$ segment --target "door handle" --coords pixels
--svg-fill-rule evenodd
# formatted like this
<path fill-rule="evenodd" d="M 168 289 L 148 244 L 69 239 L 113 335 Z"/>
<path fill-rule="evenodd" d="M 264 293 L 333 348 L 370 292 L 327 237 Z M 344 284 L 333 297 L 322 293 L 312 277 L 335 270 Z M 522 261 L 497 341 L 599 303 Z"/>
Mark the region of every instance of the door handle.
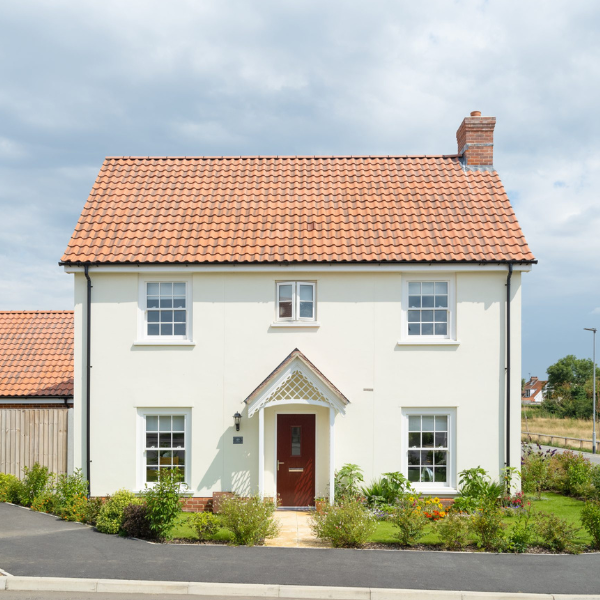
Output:
<path fill-rule="evenodd" d="M 277 464 L 277 469 L 278 471 L 281 464 L 286 464 L 282 461 L 279 461 L 278 459 Z"/>

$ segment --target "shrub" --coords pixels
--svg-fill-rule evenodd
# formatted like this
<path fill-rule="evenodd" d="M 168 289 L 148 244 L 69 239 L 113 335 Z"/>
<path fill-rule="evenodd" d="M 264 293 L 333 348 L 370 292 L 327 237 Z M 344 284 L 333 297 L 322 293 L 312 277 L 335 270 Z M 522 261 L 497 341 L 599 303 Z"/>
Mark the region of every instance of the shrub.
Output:
<path fill-rule="evenodd" d="M 533 543 L 536 537 L 535 516 L 531 509 L 529 504 L 516 512 L 516 520 L 513 528 L 508 535 L 508 549 L 513 552 L 522 553 L 526 551 Z"/>
<path fill-rule="evenodd" d="M 56 485 L 56 492 L 60 499 L 61 504 L 66 505 L 72 504 L 74 498 L 83 496 L 87 498 L 88 490 L 88 483 L 82 474 L 81 469 L 77 469 L 70 475 L 63 474 L 58 477 Z"/>
<path fill-rule="evenodd" d="M 600 464 L 594 466 L 590 474 L 591 487 L 589 491 L 589 495 L 594 498 L 600 501 Z"/>
<path fill-rule="evenodd" d="M 504 491 L 504 483 L 493 482 L 487 472 L 482 467 L 477 467 L 462 471 L 459 475 L 459 486 L 460 496 L 471 498 L 476 502 L 478 506 L 490 502 L 496 502 Z"/>
<path fill-rule="evenodd" d="M 360 502 L 355 499 L 345 498 L 338 504 L 326 507 L 322 513 L 312 515 L 312 528 L 317 538 L 330 541 L 334 548 L 349 547 L 353 548 L 362 547 L 374 532 L 377 525 L 375 516 Z"/>
<path fill-rule="evenodd" d="M 24 476 L 20 484 L 18 493 L 19 497 L 19 503 L 25 506 L 30 507 L 36 497 L 40 496 L 53 487 L 53 479 L 54 475 L 50 473 L 48 467 L 42 466 L 36 462 L 31 468 L 23 467 Z"/>
<path fill-rule="evenodd" d="M 455 513 L 473 513 L 477 509 L 479 505 L 479 501 L 474 498 L 466 496 L 457 496 L 454 501 L 450 510 Z"/>
<path fill-rule="evenodd" d="M 468 544 L 470 532 L 470 518 L 457 513 L 452 513 L 440 520 L 435 525 L 435 530 L 441 540 L 444 547 L 450 550 L 459 550 L 463 548 Z"/>
<path fill-rule="evenodd" d="M 407 493 L 414 493 L 410 483 L 400 472 L 391 472 L 389 473 L 384 473 L 380 479 L 372 482 L 370 486 L 362 488 L 362 492 L 366 498 L 367 504 L 371 506 L 384 505 L 391 505 L 395 503 L 399 497 Z"/>
<path fill-rule="evenodd" d="M 537 534 L 544 546 L 554 551 L 574 553 L 580 552 L 580 549 L 576 542 L 576 539 L 579 529 L 565 520 L 553 514 L 540 512 L 536 516 L 536 522 Z"/>
<path fill-rule="evenodd" d="M 9 474 L 0 473 L 0 502 L 13 502 L 18 501 L 18 496 L 17 489 L 20 485 L 20 482 L 16 476 Z"/>
<path fill-rule="evenodd" d="M 222 501 L 220 509 L 221 520 L 224 527 L 230 530 L 233 536 L 232 544 L 237 545 L 246 545 L 251 546 L 262 543 L 265 539 L 277 536 L 280 527 L 273 517 L 276 505 L 273 501 L 261 498 L 256 495 L 247 498 L 235 497 L 226 498 Z"/>
<path fill-rule="evenodd" d="M 101 533 L 115 534 L 119 533 L 122 524 L 124 508 L 130 504 L 140 504 L 141 502 L 132 492 L 124 489 L 116 491 L 114 495 L 108 497 L 107 501 L 100 508 L 96 523 L 96 527 Z"/>
<path fill-rule="evenodd" d="M 494 501 L 489 501 L 482 504 L 480 508 L 475 512 L 471 518 L 471 526 L 477 542 L 478 547 L 482 548 L 488 551 L 500 552 L 506 549 L 507 544 L 505 534 L 505 530 L 506 526 L 503 522 L 503 512 Z"/>
<path fill-rule="evenodd" d="M 541 446 L 537 445 L 537 451 L 529 444 L 523 442 L 521 478 L 522 489 L 525 494 L 534 494 L 539 500 L 541 497 L 541 491 L 551 488 L 551 474 L 554 470 L 556 450 L 550 450 L 542 451 Z"/>
<path fill-rule="evenodd" d="M 82 493 L 79 493 L 75 495 L 67 498 L 60 506 L 57 512 L 64 520 L 68 521 L 87 522 L 88 516 L 88 499 L 86 495 Z"/>
<path fill-rule="evenodd" d="M 124 509 L 123 513 L 122 530 L 130 537 L 145 539 L 154 539 L 155 535 L 150 526 L 150 522 L 148 516 L 148 508 L 146 504 L 129 504 Z"/>
<path fill-rule="evenodd" d="M 593 540 L 593 546 L 598 549 L 600 549 L 600 500 L 592 500 L 586 502 L 581 512 L 580 518 L 584 527 L 590 534 Z"/>
<path fill-rule="evenodd" d="M 200 513 L 195 513 L 190 516 L 190 524 L 197 533 L 199 541 L 202 542 L 212 539 L 218 532 L 220 528 L 220 519 L 214 514 L 206 512 L 202 512 Z"/>
<path fill-rule="evenodd" d="M 31 505 L 31 509 L 35 511 L 55 514 L 59 510 L 60 500 L 56 494 L 50 490 L 46 490 L 40 495 L 35 498 L 34 499 Z"/>
<path fill-rule="evenodd" d="M 158 481 L 151 487 L 146 486 L 143 495 L 148 508 L 147 517 L 154 535 L 158 540 L 163 541 L 168 538 L 170 531 L 175 520 L 182 510 L 181 501 L 182 489 L 180 481 L 182 477 L 179 470 L 160 469 Z"/>
<path fill-rule="evenodd" d="M 562 453 L 558 453 L 552 456 L 551 462 L 549 470 L 550 475 L 549 488 L 568 495 L 580 496 L 586 493 L 589 486 L 592 474 L 592 466 L 589 460 L 580 453 L 576 453 L 571 451 L 565 451 Z"/>
<path fill-rule="evenodd" d="M 358 498 L 361 494 L 360 483 L 364 482 L 362 471 L 358 465 L 352 464 L 346 464 L 335 474 L 334 487 L 336 501 L 341 501 L 346 498 Z"/>
<path fill-rule="evenodd" d="M 533 494 L 537 499 L 541 499 L 541 492 L 547 488 L 549 475 L 549 460 L 541 454 L 537 453 L 533 453 L 523 459 L 522 470 L 522 489 L 525 494 Z"/>
<path fill-rule="evenodd" d="M 89 498 L 86 506 L 86 510 L 84 522 L 94 526 L 96 526 L 98 517 L 101 509 L 104 503 L 103 499 L 97 497 L 95 498 Z"/>
<path fill-rule="evenodd" d="M 428 520 L 424 513 L 425 501 L 415 496 L 404 496 L 398 500 L 390 519 L 394 526 L 399 529 L 397 536 L 402 545 L 409 545 L 414 543 L 424 535 L 424 530 Z"/>

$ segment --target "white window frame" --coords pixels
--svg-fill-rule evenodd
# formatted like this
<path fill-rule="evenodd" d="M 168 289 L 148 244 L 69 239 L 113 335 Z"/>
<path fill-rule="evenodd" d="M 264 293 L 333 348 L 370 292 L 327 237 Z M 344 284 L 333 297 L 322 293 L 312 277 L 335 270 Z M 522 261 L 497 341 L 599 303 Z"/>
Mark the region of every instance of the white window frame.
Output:
<path fill-rule="evenodd" d="M 449 454 L 447 468 L 447 482 L 443 484 L 439 482 L 420 482 L 411 484 L 415 490 L 421 493 L 436 495 L 457 494 L 456 451 L 456 426 L 457 412 L 456 408 L 443 407 L 435 408 L 402 408 L 401 447 L 401 471 L 404 476 L 408 478 L 408 452 L 409 416 L 446 416 L 448 420 L 448 437 L 447 448 Z"/>
<path fill-rule="evenodd" d="M 191 408 L 157 408 L 147 407 L 137 409 L 136 461 L 137 469 L 136 483 L 138 492 L 142 491 L 146 485 L 146 416 L 183 416 L 185 420 L 184 430 L 185 432 L 185 456 L 184 475 L 185 479 L 182 483 L 182 487 L 190 487 L 191 463 Z M 147 486 L 151 487 L 156 484 L 148 481 Z"/>
<path fill-rule="evenodd" d="M 275 310 L 275 323 L 309 323 L 314 324 L 317 320 L 317 312 L 316 281 L 276 281 L 276 287 Z M 279 288 L 284 285 L 292 285 L 292 318 L 283 318 L 279 317 Z M 312 287 L 313 293 L 313 314 L 311 318 L 303 317 L 299 317 L 300 311 L 300 301 L 299 286 L 304 285 Z"/>
<path fill-rule="evenodd" d="M 193 345 L 193 310 L 192 287 L 192 277 L 165 275 L 149 275 L 139 276 L 138 311 L 138 325 L 137 338 L 133 345 Z M 186 335 L 180 335 L 162 336 L 164 335 L 151 336 L 147 334 L 147 283 L 186 283 Z"/>
<path fill-rule="evenodd" d="M 401 308 L 401 335 L 398 344 L 414 344 L 418 345 L 425 344 L 431 344 L 435 345 L 446 344 L 456 345 L 458 342 L 456 332 L 456 277 L 454 274 L 442 273 L 427 274 L 403 275 L 402 285 Z M 446 336 L 434 335 L 408 335 L 409 285 L 411 282 L 444 282 L 448 283 L 448 332 Z"/>

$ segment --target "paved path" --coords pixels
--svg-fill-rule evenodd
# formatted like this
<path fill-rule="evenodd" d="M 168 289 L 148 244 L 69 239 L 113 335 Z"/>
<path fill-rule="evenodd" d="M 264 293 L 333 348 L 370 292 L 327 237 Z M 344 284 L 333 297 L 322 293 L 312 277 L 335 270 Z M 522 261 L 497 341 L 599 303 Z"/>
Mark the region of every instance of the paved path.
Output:
<path fill-rule="evenodd" d="M 311 529 L 310 522 L 310 518 L 313 513 L 308 511 L 288 510 L 276 510 L 275 517 L 280 525 L 280 532 L 278 537 L 268 540 L 265 545 L 272 547 L 322 548 L 330 545 L 317 540 Z"/>
<path fill-rule="evenodd" d="M 456 553 L 401 551 L 372 551 L 296 548 L 241 548 L 201 545 L 158 545 L 101 534 L 86 526 L 63 522 L 54 517 L 0 503 L 0 567 L 12 575 L 179 581 L 191 581 L 393 588 L 414 589 L 584 594 L 600 593 L 600 554 L 573 556 L 535 555 L 499 555 L 479 553 Z"/>

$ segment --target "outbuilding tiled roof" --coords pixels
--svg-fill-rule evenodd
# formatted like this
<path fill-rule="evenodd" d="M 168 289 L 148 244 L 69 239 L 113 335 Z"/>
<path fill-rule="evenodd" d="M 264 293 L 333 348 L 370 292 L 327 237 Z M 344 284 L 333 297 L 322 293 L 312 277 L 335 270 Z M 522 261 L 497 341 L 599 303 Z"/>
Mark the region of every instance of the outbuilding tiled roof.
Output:
<path fill-rule="evenodd" d="M 0 397 L 41 397 L 50 396 L 73 397 L 73 373 L 74 365 L 73 356 L 74 318 L 73 311 L 0 311 Z"/>
<path fill-rule="evenodd" d="M 457 156 L 367 157 L 114 157 L 105 160 L 62 259 L 62 263 L 261 263 L 284 262 L 463 262 L 534 261 L 500 179 L 495 171 L 465 171 Z"/>

